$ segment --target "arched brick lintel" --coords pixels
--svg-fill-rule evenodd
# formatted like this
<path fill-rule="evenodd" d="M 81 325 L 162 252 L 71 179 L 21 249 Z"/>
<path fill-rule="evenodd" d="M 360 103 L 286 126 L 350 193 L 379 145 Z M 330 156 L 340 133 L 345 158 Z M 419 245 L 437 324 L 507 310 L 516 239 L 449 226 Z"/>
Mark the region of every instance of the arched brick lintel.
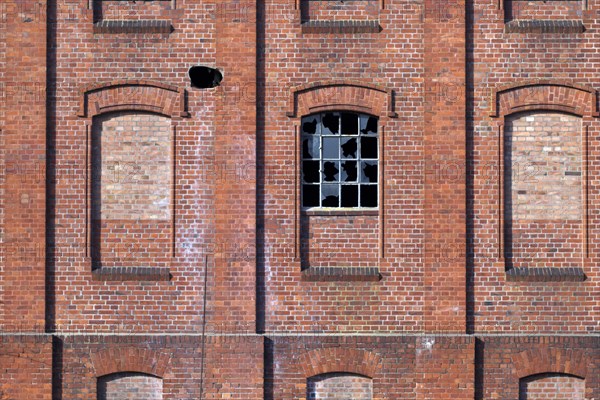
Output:
<path fill-rule="evenodd" d="M 147 111 L 161 114 L 172 118 L 177 117 L 188 117 L 185 89 L 166 84 L 144 80 L 119 80 L 88 86 L 82 90 L 78 114 L 79 117 L 92 117 L 96 115 L 109 112 L 130 110 Z"/>
<path fill-rule="evenodd" d="M 524 111 L 541 110 L 552 110 L 565 112 L 584 117 L 596 117 L 600 116 L 598 109 L 597 92 L 592 88 L 563 81 L 552 81 L 538 80 L 530 82 L 524 82 L 498 87 L 492 91 L 491 111 L 490 116 L 497 118 Z"/>
<path fill-rule="evenodd" d="M 161 378 L 165 376 L 170 360 L 170 356 L 164 353 L 160 353 L 153 350 L 131 347 L 125 348 L 113 348 L 100 351 L 92 354 L 91 359 L 95 372 L 96 377 L 99 377 L 120 372 L 138 372 L 156 376 Z"/>
<path fill-rule="evenodd" d="M 559 373 L 571 375 L 585 379 L 587 372 L 588 359 L 583 350 L 558 348 L 542 349 L 538 348 L 524 351 L 517 354 L 512 357 L 515 377 L 521 379 L 533 375 L 545 373 Z"/>
<path fill-rule="evenodd" d="M 288 107 L 287 116 L 293 118 L 318 112 L 334 110 L 347 110 L 365 113 L 380 117 L 396 118 L 397 114 L 394 109 L 393 91 L 378 85 L 351 81 L 320 81 L 297 87 L 291 91 Z"/>
<path fill-rule="evenodd" d="M 374 353 L 362 350 L 352 349 L 327 348 L 323 349 L 318 349 L 307 352 L 302 355 L 299 363 L 302 367 L 305 378 L 327 373 L 338 372 L 354 373 L 368 377 L 373 378 L 376 374 L 381 362 L 380 356 Z"/>

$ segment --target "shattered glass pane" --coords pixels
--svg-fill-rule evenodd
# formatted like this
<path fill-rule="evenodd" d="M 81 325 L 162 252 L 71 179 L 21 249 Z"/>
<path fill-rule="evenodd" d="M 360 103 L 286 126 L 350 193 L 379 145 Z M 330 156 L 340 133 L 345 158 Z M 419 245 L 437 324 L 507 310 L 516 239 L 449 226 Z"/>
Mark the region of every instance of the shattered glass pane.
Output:
<path fill-rule="evenodd" d="M 365 135 L 376 134 L 377 132 L 377 118 L 370 116 L 365 115 L 361 115 L 360 118 L 360 130 L 361 134 Z"/>
<path fill-rule="evenodd" d="M 341 188 L 341 207 L 358 207 L 358 185 L 343 185 Z"/>
<path fill-rule="evenodd" d="M 339 181 L 339 162 L 337 161 L 327 161 L 323 162 L 323 181 L 326 182 L 334 182 Z"/>
<path fill-rule="evenodd" d="M 341 118 L 341 134 L 346 135 L 358 135 L 358 115 L 354 113 L 342 113 Z"/>
<path fill-rule="evenodd" d="M 323 137 L 323 159 L 338 159 L 339 155 L 340 139 L 337 137 Z"/>
<path fill-rule="evenodd" d="M 346 182 L 356 182 L 358 177 L 357 161 L 346 161 L 341 163 L 341 181 Z"/>
<path fill-rule="evenodd" d="M 323 126 L 322 133 L 324 135 L 339 134 L 339 128 L 340 118 L 339 113 L 324 113 L 322 120 L 322 128 Z"/>
<path fill-rule="evenodd" d="M 319 159 L 320 157 L 319 142 L 319 138 L 310 136 L 304 136 L 303 140 L 302 157 L 306 159 Z"/>
<path fill-rule="evenodd" d="M 303 161 L 303 178 L 304 182 L 311 183 L 316 183 L 320 182 L 319 175 L 319 171 L 320 161 Z"/>
<path fill-rule="evenodd" d="M 368 158 L 375 159 L 378 157 L 377 141 L 377 137 L 361 137 L 361 158 L 366 159 Z"/>
<path fill-rule="evenodd" d="M 345 137 L 341 139 L 341 146 L 342 156 L 345 158 L 357 158 L 357 138 L 349 138 Z"/>
<path fill-rule="evenodd" d="M 320 115 L 312 115 L 314 116 L 306 117 L 302 118 L 302 133 L 309 134 L 319 134 L 318 130 L 320 119 Z"/>
<path fill-rule="evenodd" d="M 319 207 L 320 205 L 319 185 L 303 185 L 302 196 L 303 197 L 302 202 L 305 207 Z"/>
<path fill-rule="evenodd" d="M 377 185 L 361 185 L 360 190 L 360 207 L 377 207 L 377 200 L 378 196 L 377 191 Z"/>
<path fill-rule="evenodd" d="M 361 162 L 361 182 L 367 183 L 376 183 L 378 174 L 377 162 Z"/>
<path fill-rule="evenodd" d="M 322 192 L 321 196 L 322 202 L 322 207 L 339 207 L 339 190 L 340 186 L 335 184 L 322 184 Z"/>

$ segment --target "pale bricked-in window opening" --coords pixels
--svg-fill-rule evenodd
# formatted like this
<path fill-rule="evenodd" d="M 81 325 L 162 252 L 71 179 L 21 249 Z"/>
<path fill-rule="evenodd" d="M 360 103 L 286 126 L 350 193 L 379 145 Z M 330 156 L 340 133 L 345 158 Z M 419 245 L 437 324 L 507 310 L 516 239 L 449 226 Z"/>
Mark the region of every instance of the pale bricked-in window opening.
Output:
<path fill-rule="evenodd" d="M 93 126 L 92 145 L 92 253 L 94 267 L 107 266 L 168 266 L 170 254 L 172 203 L 172 136 L 170 119 L 159 115 L 135 112 L 120 112 L 95 117 Z"/>
<path fill-rule="evenodd" d="M 98 378 L 97 385 L 97 400 L 163 400 L 163 383 L 161 378 L 155 377 L 150 375 L 138 373 L 123 372 L 108 375 Z"/>
<path fill-rule="evenodd" d="M 326 112 L 302 118 L 302 205 L 306 208 L 318 207 L 325 208 L 376 208 L 378 204 L 378 122 L 376 117 L 350 112 Z"/>
<path fill-rule="evenodd" d="M 585 380 L 571 375 L 561 374 L 545 373 L 520 379 L 519 396 L 519 400 L 585 400 Z"/>
<path fill-rule="evenodd" d="M 512 115 L 506 118 L 504 141 L 505 188 L 504 194 L 505 256 L 508 264 L 515 267 L 580 267 L 582 260 L 582 216 L 583 212 L 582 193 L 582 160 L 581 119 L 576 116 L 554 112 L 528 112 Z"/>
<path fill-rule="evenodd" d="M 372 379 L 361 375 L 346 373 L 327 373 L 308 378 L 307 383 L 307 400 L 371 400 L 373 395 Z"/>

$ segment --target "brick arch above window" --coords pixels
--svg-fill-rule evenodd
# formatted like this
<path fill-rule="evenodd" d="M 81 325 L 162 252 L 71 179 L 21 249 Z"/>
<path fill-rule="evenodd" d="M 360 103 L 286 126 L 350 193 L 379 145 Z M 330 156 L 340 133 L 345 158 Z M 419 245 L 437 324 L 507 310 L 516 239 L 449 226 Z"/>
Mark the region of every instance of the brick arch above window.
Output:
<path fill-rule="evenodd" d="M 555 373 L 566 374 L 585 379 L 587 372 L 588 359 L 586 353 L 582 350 L 577 349 L 555 348 L 537 348 L 518 353 L 512 357 L 514 367 L 513 372 L 516 378 L 522 378 L 545 373 Z"/>
<path fill-rule="evenodd" d="M 89 86 L 84 88 L 81 95 L 78 116 L 91 118 L 96 115 L 109 112 L 129 110 L 154 112 L 170 117 L 188 117 L 185 89 L 171 85 L 145 80 L 118 80 Z"/>
<path fill-rule="evenodd" d="M 371 352 L 355 349 L 329 348 L 313 350 L 303 354 L 300 359 L 299 363 L 302 367 L 305 378 L 312 377 L 318 375 L 335 372 L 344 372 L 356 374 L 371 378 L 375 376 L 381 364 L 381 359 L 379 355 Z"/>
<path fill-rule="evenodd" d="M 291 90 L 288 106 L 287 116 L 293 118 L 324 111 L 343 110 L 365 113 L 381 117 L 397 118 L 397 114 L 394 109 L 393 91 L 378 85 L 345 80 L 341 81 L 334 80 L 330 81 L 319 81 L 297 87 Z"/>
<path fill-rule="evenodd" d="M 91 355 L 91 359 L 95 372 L 95 376 L 99 377 L 121 372 L 137 372 L 163 378 L 167 371 L 171 358 L 169 354 L 158 352 L 153 350 L 133 347 L 125 348 L 112 348 L 96 352 Z"/>
<path fill-rule="evenodd" d="M 552 110 L 565 112 L 584 117 L 596 117 L 600 116 L 598 109 L 597 92 L 593 88 L 564 81 L 554 81 L 538 80 L 501 86 L 492 90 L 490 117 L 504 117 L 513 113 L 536 110 Z"/>

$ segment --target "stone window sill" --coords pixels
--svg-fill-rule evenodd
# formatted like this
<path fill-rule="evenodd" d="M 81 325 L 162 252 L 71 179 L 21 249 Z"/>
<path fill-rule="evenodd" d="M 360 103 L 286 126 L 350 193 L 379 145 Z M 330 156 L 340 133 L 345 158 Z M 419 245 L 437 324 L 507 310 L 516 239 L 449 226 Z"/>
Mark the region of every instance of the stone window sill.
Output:
<path fill-rule="evenodd" d="M 505 24 L 505 32 L 508 33 L 581 33 L 585 31 L 585 27 L 582 20 L 513 20 Z"/>
<path fill-rule="evenodd" d="M 378 281 L 382 279 L 381 275 L 378 267 L 310 267 L 302 270 L 302 279 L 305 281 L 317 281 L 322 282 L 333 281 L 337 282 L 342 281 L 352 281 L 359 282 Z"/>
<path fill-rule="evenodd" d="M 92 271 L 93 280 L 98 281 L 169 281 L 171 276 L 168 268 L 150 267 L 101 267 Z"/>
<path fill-rule="evenodd" d="M 302 33 L 317 34 L 321 34 L 358 33 L 379 33 L 382 29 L 378 21 L 356 21 L 348 20 L 346 21 L 308 21 L 302 23 Z"/>
<path fill-rule="evenodd" d="M 94 33 L 107 34 L 134 33 L 146 33 L 169 34 L 174 30 L 170 20 L 103 20 L 98 22 L 94 23 Z"/>
<path fill-rule="evenodd" d="M 538 268 L 514 267 L 506 271 L 507 281 L 512 282 L 580 282 L 586 280 L 586 276 L 582 268 Z"/>

